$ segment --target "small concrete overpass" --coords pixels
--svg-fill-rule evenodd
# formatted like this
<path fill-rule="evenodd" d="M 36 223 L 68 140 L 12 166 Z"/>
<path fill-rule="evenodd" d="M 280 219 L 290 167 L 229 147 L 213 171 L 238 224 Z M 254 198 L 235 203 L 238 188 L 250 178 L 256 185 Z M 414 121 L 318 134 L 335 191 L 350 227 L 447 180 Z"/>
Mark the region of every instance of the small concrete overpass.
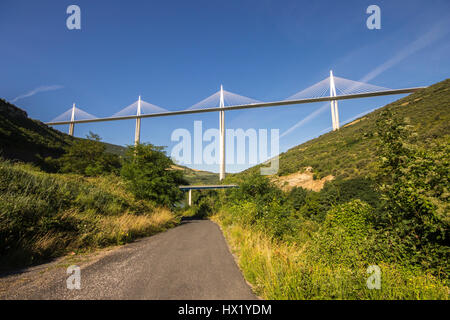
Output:
<path fill-rule="evenodd" d="M 216 189 L 223 189 L 234 188 L 238 188 L 238 185 L 232 184 L 230 185 L 191 185 L 179 186 L 180 189 L 184 191 L 189 191 L 188 204 L 190 207 L 192 204 L 192 190 L 197 190 Z"/>

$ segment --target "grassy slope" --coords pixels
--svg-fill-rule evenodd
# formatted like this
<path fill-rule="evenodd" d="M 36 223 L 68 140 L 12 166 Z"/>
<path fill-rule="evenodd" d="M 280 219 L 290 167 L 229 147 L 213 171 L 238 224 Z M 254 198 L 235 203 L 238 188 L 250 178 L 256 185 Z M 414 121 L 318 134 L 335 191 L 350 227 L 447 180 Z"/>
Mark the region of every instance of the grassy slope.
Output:
<path fill-rule="evenodd" d="M 184 166 L 176 165 L 175 167 L 182 170 L 185 178 L 188 181 L 189 185 L 212 184 L 218 184 L 219 182 L 219 175 L 216 173 L 210 172 L 208 171 L 194 170 L 190 168 Z"/>
<path fill-rule="evenodd" d="M 52 128 L 39 121 L 28 118 L 27 113 L 4 100 L 0 99 L 0 156 L 6 159 L 19 160 L 25 162 L 30 162 L 41 167 L 45 167 L 43 159 L 49 156 L 56 158 L 60 156 L 64 153 L 64 148 L 79 138 L 72 137 L 66 134 Z M 126 149 L 125 147 L 107 143 L 104 143 L 108 152 L 116 154 L 120 156 L 124 154 Z"/>
<path fill-rule="evenodd" d="M 309 166 L 313 167 L 313 172 L 320 178 L 330 174 L 336 177 L 346 178 L 369 175 L 374 165 L 373 161 L 376 157 L 375 123 L 383 109 L 390 108 L 403 118 L 408 118 L 410 123 L 418 133 L 414 143 L 426 145 L 429 140 L 443 140 L 448 141 L 450 134 L 450 78 L 428 88 L 412 94 L 362 117 L 359 122 L 342 128 L 336 132 L 330 132 L 293 148 L 280 155 L 280 166 L 279 175 L 285 175 L 300 171 L 305 167 Z M 260 165 L 249 169 L 238 175 L 243 175 L 259 170 Z"/>
<path fill-rule="evenodd" d="M 366 272 L 367 264 L 351 268 L 344 265 L 319 263 L 312 249 L 319 247 L 314 235 L 317 231 L 318 226 L 311 222 L 303 223 L 297 232 L 301 241 L 294 243 L 288 243 L 274 240 L 266 234 L 255 229 L 235 222 L 231 213 L 225 207 L 211 219 L 219 223 L 232 250 L 237 256 L 239 265 L 245 277 L 252 285 L 258 295 L 267 299 L 448 299 L 450 291 L 445 274 L 439 279 L 429 273 L 410 269 L 393 263 L 377 262 L 381 270 L 382 290 L 367 290 L 366 281 L 369 276 Z M 404 98 L 365 116 L 359 121 L 336 132 L 331 132 L 293 148 L 280 156 L 280 176 L 300 171 L 305 167 L 312 166 L 317 176 L 321 177 L 331 174 L 345 179 L 360 176 L 370 176 L 371 170 L 375 166 L 376 150 L 375 123 L 382 109 L 391 108 L 401 117 L 408 118 L 410 123 L 418 133 L 412 142 L 425 145 L 431 141 L 439 140 L 448 143 L 450 131 L 450 80 L 448 79 Z M 328 254 L 334 257 L 346 257 L 352 250 L 333 251 Z M 256 166 L 236 175 L 241 178 L 260 169 Z"/>
<path fill-rule="evenodd" d="M 49 156 L 57 158 L 63 154 L 64 148 L 77 139 L 51 128 L 39 121 L 30 119 L 24 111 L 0 99 L 0 270 L 30 265 L 73 251 L 85 250 L 128 242 L 138 237 L 148 236 L 177 224 L 178 220 L 169 209 L 155 207 L 150 201 L 137 201 L 125 188 L 123 181 L 119 177 L 111 176 L 88 178 L 76 175 L 50 174 L 39 169 L 45 167 L 44 159 Z M 123 155 L 126 148 L 110 144 L 105 144 L 108 152 Z M 3 159 L 18 160 L 22 162 L 14 163 Z"/>
<path fill-rule="evenodd" d="M 211 218 L 219 224 L 232 251 L 237 257 L 239 266 L 245 278 L 252 286 L 255 293 L 264 299 L 299 300 L 341 299 L 352 300 L 443 300 L 448 300 L 450 294 L 448 283 L 430 274 L 411 270 L 398 265 L 382 262 L 375 263 L 381 268 L 381 290 L 369 290 L 366 286 L 366 282 L 370 274 L 366 273 L 367 265 L 356 265 L 350 268 L 339 264 L 332 264 L 328 265 L 318 262 L 317 256 L 309 252 L 317 246 L 313 242 L 295 243 L 276 242 L 265 233 L 234 223 L 229 223 L 229 213 L 221 212 Z M 299 233 L 304 233 L 305 238 L 309 238 L 308 230 L 299 230 Z M 328 253 L 337 257 L 342 256 L 341 252 Z"/>
<path fill-rule="evenodd" d="M 54 157 L 59 157 L 63 152 L 63 148 L 72 142 L 73 138 L 69 136 L 51 128 L 39 121 L 28 118 L 26 112 L 5 101 L 0 98 L 0 156 L 7 159 L 14 159 L 26 162 L 31 162 L 39 166 L 44 166 L 43 159 L 49 156 Z"/>
<path fill-rule="evenodd" d="M 17 163 L 13 164 L 7 161 L 0 161 L 0 270 L 32 264 L 70 252 L 126 243 L 138 237 L 151 235 L 177 224 L 177 217 L 167 209 L 156 207 L 148 201 L 136 200 L 125 188 L 124 182 L 120 178 L 113 175 L 93 178 L 86 178 L 76 175 L 46 173 L 29 164 Z"/>
<path fill-rule="evenodd" d="M 148 236 L 177 224 L 178 220 L 174 214 L 165 208 L 158 208 L 148 201 L 137 201 L 126 189 L 122 180 L 114 175 L 91 178 L 65 174 L 50 174 L 41 170 L 46 168 L 44 160 L 48 156 L 56 158 L 62 155 L 65 148 L 78 139 L 56 130 L 39 121 L 28 118 L 26 112 L 3 100 L 0 101 L 0 270 L 32 264 L 73 251 L 86 250 L 102 246 L 121 244 L 143 236 Z M 197 171 L 182 167 L 190 183 L 208 183 L 215 180 L 217 175 L 209 172 Z M 123 156 L 126 147 L 105 143 L 107 152 Z M 19 160 L 19 163 L 13 163 L 8 160 Z"/>

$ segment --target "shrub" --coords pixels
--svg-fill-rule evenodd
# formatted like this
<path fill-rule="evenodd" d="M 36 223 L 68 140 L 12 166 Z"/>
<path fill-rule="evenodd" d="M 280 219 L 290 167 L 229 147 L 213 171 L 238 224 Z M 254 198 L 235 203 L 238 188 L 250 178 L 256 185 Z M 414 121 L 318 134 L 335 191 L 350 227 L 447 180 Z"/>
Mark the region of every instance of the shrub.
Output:
<path fill-rule="evenodd" d="M 449 237 L 448 232 L 450 223 L 448 199 L 449 195 L 448 191 L 450 172 L 450 148 L 447 144 L 443 145 L 431 145 L 426 149 L 413 146 L 407 142 L 413 134 L 407 124 L 401 121 L 391 111 L 384 111 L 377 124 L 380 142 L 379 147 L 380 159 L 379 186 L 384 202 L 383 208 L 377 220 L 379 226 L 386 238 L 394 238 L 401 245 L 400 249 L 407 253 L 410 263 L 418 264 L 427 269 L 431 269 L 438 273 L 443 271 L 448 275 L 449 243 Z"/>
<path fill-rule="evenodd" d="M 299 212 L 301 216 L 307 219 L 311 219 L 315 221 L 320 222 L 325 218 L 326 213 L 326 209 L 323 205 L 320 193 L 316 192 L 309 192 L 305 199 L 305 204 L 300 208 Z"/>
<path fill-rule="evenodd" d="M 307 190 L 301 187 L 294 187 L 289 193 L 288 198 L 292 206 L 295 210 L 299 210 L 306 202 L 306 198 L 308 194 Z"/>
<path fill-rule="evenodd" d="M 265 176 L 260 175 L 259 173 L 255 173 L 248 176 L 244 179 L 238 182 L 239 188 L 235 188 L 227 190 L 227 200 L 229 200 L 236 203 L 240 201 L 253 201 L 257 203 L 264 204 L 270 203 L 274 199 L 279 199 L 284 198 L 283 192 L 277 187 Z"/>
<path fill-rule="evenodd" d="M 202 219 L 206 218 L 212 214 L 213 212 L 213 204 L 211 198 L 206 197 L 202 197 L 197 203 L 194 207 L 193 214 L 194 217 Z"/>
<path fill-rule="evenodd" d="M 186 182 L 183 178 L 183 173 L 178 170 L 172 170 L 173 161 L 165 155 L 164 147 L 158 147 L 151 144 L 140 144 L 135 147 L 133 146 L 128 147 L 121 172 L 121 176 L 128 182 L 128 189 L 139 199 L 145 199 L 153 201 L 158 204 L 171 206 L 183 197 L 183 193 L 179 188 L 179 184 L 185 184 Z"/>
<path fill-rule="evenodd" d="M 0 267 L 19 267 L 42 261 L 47 258 L 63 254 L 67 251 L 123 243 L 143 235 L 150 235 L 170 225 L 174 225 L 175 220 L 168 210 L 161 210 L 144 201 L 137 201 L 123 190 L 120 184 L 120 178 L 114 175 L 97 178 L 85 178 L 81 176 L 44 173 L 31 166 L 0 161 Z"/>
<path fill-rule="evenodd" d="M 370 220 L 374 213 L 374 209 L 368 204 L 358 199 L 335 207 L 328 211 L 322 228 L 340 228 L 345 229 L 346 233 L 355 238 L 360 239 L 364 238 L 370 228 Z"/>
<path fill-rule="evenodd" d="M 325 219 L 318 232 L 314 234 L 307 250 L 307 257 L 312 261 L 320 261 L 322 264 L 330 266 L 344 266 L 350 268 L 355 268 L 363 266 L 373 259 L 376 252 L 373 252 L 373 238 L 374 234 L 373 230 L 368 223 L 370 215 L 373 214 L 373 209 L 367 204 L 359 200 L 354 201 L 341 205 L 335 207 L 328 212 Z"/>
<path fill-rule="evenodd" d="M 239 265 L 245 277 L 252 285 L 258 295 L 265 299 L 392 299 L 448 299 L 448 287 L 440 278 L 415 270 L 401 268 L 395 264 L 377 263 L 381 270 L 382 281 L 380 290 L 369 290 L 366 285 L 368 275 L 366 271 L 368 266 L 362 264 L 357 267 L 349 267 L 340 263 L 331 265 L 322 263 L 320 259 L 315 259 L 316 256 L 310 254 L 311 246 L 300 246 L 275 241 L 262 232 L 240 226 L 236 224 L 226 225 L 222 219 L 226 219 L 225 214 L 216 217 L 222 225 L 226 237 L 233 251 L 237 253 Z M 339 257 L 340 251 L 328 253 Z"/>
<path fill-rule="evenodd" d="M 266 233 L 270 236 L 277 239 L 291 240 L 295 237 L 295 233 L 298 219 L 292 216 L 292 208 L 286 205 L 284 205 L 278 200 L 274 200 L 266 206 L 260 207 L 261 212 L 259 215 L 259 220 L 257 220 L 258 229 Z"/>
<path fill-rule="evenodd" d="M 97 176 L 104 173 L 117 172 L 120 167 L 120 161 L 118 156 L 110 153 L 106 153 L 106 146 L 100 142 L 101 138 L 97 135 L 91 132 L 90 132 L 86 139 L 78 139 L 68 147 L 66 147 L 66 152 L 58 159 L 47 158 L 46 161 L 48 166 L 53 168 L 63 173 L 75 173 L 90 176 Z"/>
<path fill-rule="evenodd" d="M 361 177 L 349 179 L 345 180 L 341 178 L 331 181 L 326 182 L 323 189 L 320 191 L 323 202 L 325 204 L 330 208 L 332 205 L 343 204 L 355 199 L 359 199 L 375 208 L 379 206 L 380 200 L 380 195 L 376 188 L 376 184 L 372 179 Z"/>

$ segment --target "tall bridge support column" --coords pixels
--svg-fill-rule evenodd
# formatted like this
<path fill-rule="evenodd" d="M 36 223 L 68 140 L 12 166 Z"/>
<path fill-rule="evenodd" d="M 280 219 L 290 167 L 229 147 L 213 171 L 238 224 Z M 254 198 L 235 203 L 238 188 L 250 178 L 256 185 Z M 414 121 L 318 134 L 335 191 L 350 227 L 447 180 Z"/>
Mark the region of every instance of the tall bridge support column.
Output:
<path fill-rule="evenodd" d="M 71 123 L 69 125 L 69 135 L 72 136 L 74 135 L 74 124 L 75 108 L 75 103 L 73 103 L 71 118 Z"/>
<path fill-rule="evenodd" d="M 219 175 L 219 179 L 220 181 L 224 179 L 225 177 L 225 115 L 224 111 L 219 111 L 219 120 L 220 142 L 220 162 Z M 220 108 L 224 108 L 224 102 L 223 87 L 221 84 L 220 95 Z"/>
<path fill-rule="evenodd" d="M 74 123 L 71 123 L 69 126 L 69 135 L 72 136 L 74 135 Z"/>
<path fill-rule="evenodd" d="M 134 143 L 136 147 L 140 142 L 140 137 L 141 119 L 140 117 L 141 113 L 141 97 L 140 95 L 138 101 L 137 115 L 136 122 L 135 135 L 135 139 Z"/>
<path fill-rule="evenodd" d="M 339 123 L 338 103 L 336 99 L 331 101 L 331 105 L 332 123 L 333 131 L 338 130 L 340 126 Z M 335 86 L 334 77 L 332 72 L 330 69 L 330 97 L 336 97 L 336 90 Z"/>
<path fill-rule="evenodd" d="M 336 129 L 336 122 L 335 118 L 334 105 L 334 101 L 330 101 L 331 108 L 332 124 L 332 128 L 334 132 Z"/>
<path fill-rule="evenodd" d="M 339 116 L 338 109 L 338 103 L 336 99 L 334 102 L 335 117 L 336 125 L 336 130 L 339 130 L 340 128 Z"/>
<path fill-rule="evenodd" d="M 188 192 L 188 205 L 191 206 L 192 204 L 192 190 L 191 188 Z"/>

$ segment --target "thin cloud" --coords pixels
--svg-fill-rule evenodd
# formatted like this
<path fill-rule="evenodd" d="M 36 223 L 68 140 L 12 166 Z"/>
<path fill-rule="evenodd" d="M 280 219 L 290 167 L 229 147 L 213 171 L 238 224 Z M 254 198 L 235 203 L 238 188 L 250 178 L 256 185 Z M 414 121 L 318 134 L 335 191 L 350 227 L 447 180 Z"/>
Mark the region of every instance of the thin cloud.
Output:
<path fill-rule="evenodd" d="M 52 91 L 56 90 L 61 89 L 64 87 L 60 85 L 51 85 L 49 86 L 41 86 L 34 89 L 24 94 L 18 96 L 11 101 L 13 103 L 21 99 L 22 99 L 33 96 L 34 95 L 41 92 Z"/>
<path fill-rule="evenodd" d="M 390 59 L 377 67 L 361 79 L 358 81 L 363 82 L 367 82 L 371 80 L 380 74 L 384 72 L 416 52 L 428 46 L 434 42 L 438 40 L 444 36 L 448 33 L 450 29 L 450 24 L 446 21 L 441 21 L 433 26 L 429 31 L 423 34 L 411 43 L 405 47 L 403 49 Z"/>
<path fill-rule="evenodd" d="M 309 122 L 321 113 L 325 111 L 328 106 L 329 108 L 329 103 L 325 104 L 321 107 L 310 114 L 300 121 L 298 122 L 287 130 L 282 134 L 280 135 L 280 139 L 281 138 L 289 134 L 299 127 Z"/>
<path fill-rule="evenodd" d="M 423 34 L 404 48 L 390 59 L 377 67 L 358 81 L 366 83 L 394 66 L 413 54 L 445 36 L 450 30 L 448 22 L 445 20 L 435 24 L 428 32 Z M 313 112 L 281 134 L 280 138 L 289 134 L 299 127 L 304 125 L 312 120 L 326 109 L 324 105 L 323 107 Z"/>
<path fill-rule="evenodd" d="M 343 126 L 344 125 L 365 115 L 376 110 L 378 108 L 372 108 L 372 109 L 365 111 L 343 121 L 342 122 Z M 321 134 L 330 131 L 332 128 L 333 127 L 329 126 L 318 133 Z"/>

